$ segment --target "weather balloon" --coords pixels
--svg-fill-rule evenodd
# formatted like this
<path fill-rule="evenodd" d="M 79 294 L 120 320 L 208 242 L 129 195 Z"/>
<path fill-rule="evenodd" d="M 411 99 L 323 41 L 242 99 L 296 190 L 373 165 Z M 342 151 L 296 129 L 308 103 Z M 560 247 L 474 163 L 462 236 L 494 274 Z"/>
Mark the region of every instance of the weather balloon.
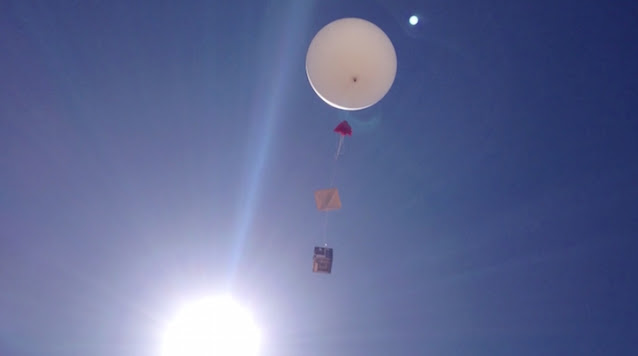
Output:
<path fill-rule="evenodd" d="M 339 109 L 353 111 L 367 108 L 377 103 L 388 93 L 395 79 L 397 68 L 397 58 L 393 44 L 386 34 L 377 26 L 369 21 L 358 18 L 344 18 L 332 22 L 321 29 L 315 36 L 309 46 L 306 58 L 306 70 L 308 79 L 312 87 L 318 96 L 328 104 Z"/>

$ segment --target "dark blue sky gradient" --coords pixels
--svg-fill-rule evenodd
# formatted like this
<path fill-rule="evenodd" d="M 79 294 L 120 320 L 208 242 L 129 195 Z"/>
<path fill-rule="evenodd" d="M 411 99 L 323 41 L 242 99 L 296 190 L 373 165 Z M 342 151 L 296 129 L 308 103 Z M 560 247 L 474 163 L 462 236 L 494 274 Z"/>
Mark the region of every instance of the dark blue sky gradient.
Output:
<path fill-rule="evenodd" d="M 253 309 L 265 333 L 264 356 L 634 355 L 638 347 L 638 138 L 638 58 L 637 5 L 631 1 L 440 1 L 425 3 L 410 0 L 140 1 L 11 1 L 0 1 L 0 356 L 156 355 L 162 324 L 182 299 L 228 290 Z M 398 74 L 392 90 L 378 105 L 360 112 L 343 113 L 326 105 L 314 94 L 305 76 L 305 53 L 314 34 L 329 21 L 348 16 L 364 17 L 380 26 L 394 42 L 398 58 Z M 336 141 L 332 128 L 346 118 L 355 129 L 336 168 L 343 209 L 330 215 L 327 241 L 336 250 L 332 276 L 311 273 L 312 248 L 322 242 L 322 215 L 314 208 L 313 191 L 328 185 Z M 422 15 L 417 27 L 407 25 L 412 12 Z"/>

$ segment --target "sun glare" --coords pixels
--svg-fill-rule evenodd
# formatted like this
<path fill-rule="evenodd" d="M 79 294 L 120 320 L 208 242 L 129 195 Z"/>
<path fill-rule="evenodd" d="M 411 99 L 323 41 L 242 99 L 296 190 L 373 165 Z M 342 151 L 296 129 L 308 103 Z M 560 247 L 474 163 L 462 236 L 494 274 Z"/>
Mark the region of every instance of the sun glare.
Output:
<path fill-rule="evenodd" d="M 249 312 L 229 297 L 210 297 L 189 304 L 180 309 L 175 318 L 169 324 L 164 334 L 161 356 L 257 356 L 260 340 L 260 332 Z"/>

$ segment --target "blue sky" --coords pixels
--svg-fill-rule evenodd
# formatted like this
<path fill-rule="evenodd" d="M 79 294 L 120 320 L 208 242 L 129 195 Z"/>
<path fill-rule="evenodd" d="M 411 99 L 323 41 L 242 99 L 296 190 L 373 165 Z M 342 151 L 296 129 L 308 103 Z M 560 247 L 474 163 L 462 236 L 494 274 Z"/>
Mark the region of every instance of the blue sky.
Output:
<path fill-rule="evenodd" d="M 0 6 L 0 355 L 156 355 L 158 333 L 173 304 L 185 297 L 229 290 L 252 309 L 266 334 L 263 355 L 632 355 L 638 347 L 637 231 L 638 165 L 636 6 L 631 1 L 609 3 L 553 1 L 516 2 L 318 1 L 5 1 Z M 305 53 L 314 34 L 328 22 L 353 15 L 374 22 L 388 34 L 397 50 L 398 73 L 391 91 L 378 105 L 360 112 L 344 113 L 325 105 L 312 90 L 305 75 Z M 336 250 L 332 276 L 311 273 L 312 247 L 322 243 L 322 216 L 314 207 L 313 191 L 328 185 L 336 139 L 332 129 L 340 120 L 349 119 L 355 134 L 347 138 L 335 181 L 344 207 L 329 217 L 328 242 Z M 422 17 L 418 26 L 410 27 L 407 20 L 414 12 Z"/>

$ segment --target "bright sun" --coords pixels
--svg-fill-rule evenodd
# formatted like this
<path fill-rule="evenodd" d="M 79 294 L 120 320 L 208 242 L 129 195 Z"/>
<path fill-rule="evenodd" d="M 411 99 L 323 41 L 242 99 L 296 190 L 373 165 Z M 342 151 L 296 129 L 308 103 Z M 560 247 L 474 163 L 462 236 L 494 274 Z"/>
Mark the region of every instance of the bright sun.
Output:
<path fill-rule="evenodd" d="M 258 352 L 260 341 L 260 332 L 253 320 L 250 313 L 229 297 L 210 297 L 185 305 L 178 313 L 165 330 L 161 352 L 161 356 L 255 356 Z"/>

